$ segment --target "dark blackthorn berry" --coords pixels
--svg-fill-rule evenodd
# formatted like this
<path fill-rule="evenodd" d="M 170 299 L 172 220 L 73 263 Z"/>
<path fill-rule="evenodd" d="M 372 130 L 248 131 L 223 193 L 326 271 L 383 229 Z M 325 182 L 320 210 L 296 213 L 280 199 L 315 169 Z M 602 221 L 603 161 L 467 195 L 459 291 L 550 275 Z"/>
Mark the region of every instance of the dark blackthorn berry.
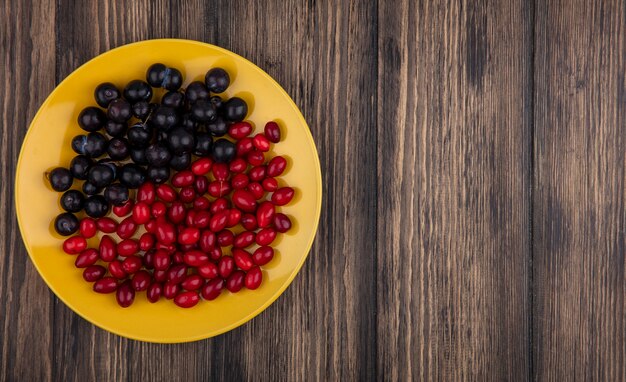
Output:
<path fill-rule="evenodd" d="M 147 171 L 147 175 L 148 179 L 154 183 L 158 184 L 166 182 L 169 179 L 170 171 L 169 167 L 162 167 L 148 166 Z"/>
<path fill-rule="evenodd" d="M 226 90 L 230 83 L 230 79 L 228 73 L 224 69 L 220 68 L 213 68 L 206 73 L 205 79 L 205 83 L 207 87 L 211 92 L 216 93 L 221 93 Z"/>
<path fill-rule="evenodd" d="M 128 131 L 127 136 L 130 144 L 137 148 L 143 148 L 147 147 L 150 143 L 153 134 L 151 129 L 141 124 L 138 124 L 131 127 Z"/>
<path fill-rule="evenodd" d="M 177 91 L 171 91 L 173 92 L 168 92 L 162 97 L 161 102 L 162 105 L 176 109 L 177 109 L 183 106 L 185 97 L 183 94 Z"/>
<path fill-rule="evenodd" d="M 217 115 L 216 110 L 213 104 L 209 100 L 201 99 L 192 104 L 191 109 L 191 113 L 194 120 L 198 122 L 204 123 L 212 121 L 216 119 Z"/>
<path fill-rule="evenodd" d="M 146 76 L 146 80 L 150 86 L 157 88 L 161 87 L 165 76 L 165 72 L 167 68 L 164 64 L 159 63 L 155 63 L 148 68 Z"/>
<path fill-rule="evenodd" d="M 48 178 L 50 183 L 52 187 L 55 191 L 62 192 L 68 190 L 71 186 L 73 182 L 73 177 L 70 171 L 65 168 L 59 167 L 54 169 L 48 174 Z"/>
<path fill-rule="evenodd" d="M 209 91 L 203 83 L 199 81 L 195 81 L 190 83 L 185 90 L 185 97 L 189 103 L 193 103 L 200 99 L 209 99 Z"/>
<path fill-rule="evenodd" d="M 114 160 L 122 160 L 128 157 L 130 149 L 128 141 L 124 138 L 114 138 L 109 141 L 107 152 L 110 158 Z"/>
<path fill-rule="evenodd" d="M 186 113 L 181 116 L 179 125 L 183 127 L 189 132 L 195 131 L 198 125 L 197 124 L 193 119 L 191 114 L 190 113 Z"/>
<path fill-rule="evenodd" d="M 77 136 L 76 136 L 72 139 L 71 146 L 73 150 L 74 151 L 79 154 L 84 154 L 85 152 L 85 148 L 87 140 L 87 137 L 84 135 L 79 135 Z"/>
<path fill-rule="evenodd" d="M 163 81 L 161 85 L 164 88 L 171 91 L 175 91 L 179 89 L 182 85 L 183 81 L 183 77 L 180 71 L 174 68 L 167 68 L 165 71 Z"/>
<path fill-rule="evenodd" d="M 87 180 L 91 183 L 98 188 L 104 187 L 112 183 L 115 178 L 115 173 L 113 169 L 109 166 L 105 164 L 99 163 L 92 166 L 89 171 Z"/>
<path fill-rule="evenodd" d="M 219 112 L 221 111 L 223 105 L 223 101 L 221 97 L 216 95 L 215 96 L 211 96 L 209 100 L 214 105 L 216 110 Z"/>
<path fill-rule="evenodd" d="M 222 163 L 228 163 L 232 161 L 235 157 L 236 153 L 236 149 L 234 144 L 228 140 L 224 139 L 218 139 L 213 143 L 211 152 L 211 156 L 215 162 Z"/>
<path fill-rule="evenodd" d="M 148 116 L 150 113 L 151 108 L 149 103 L 147 102 L 149 101 L 141 101 L 134 103 L 132 106 L 132 112 L 135 117 L 141 120 L 145 120 Z"/>
<path fill-rule="evenodd" d="M 169 147 L 174 154 L 179 155 L 185 153 L 191 152 L 195 145 L 195 140 L 194 135 L 186 130 L 182 127 L 177 127 L 170 132 L 168 136 L 168 143 Z"/>
<path fill-rule="evenodd" d="M 92 158 L 96 158 L 102 155 L 106 152 L 107 144 L 107 140 L 102 134 L 95 132 L 87 134 L 86 141 L 84 147 L 84 155 Z"/>
<path fill-rule="evenodd" d="M 82 188 L 83 192 L 87 195 L 94 195 L 99 194 L 102 190 L 102 188 L 97 187 L 89 181 L 85 181 L 82 186 Z"/>
<path fill-rule="evenodd" d="M 59 234 L 63 236 L 67 236 L 71 235 L 77 231 L 79 227 L 79 220 L 75 215 L 71 213 L 66 212 L 62 213 L 56 217 L 54 223 L 55 231 Z"/>
<path fill-rule="evenodd" d="M 146 150 L 146 158 L 149 164 L 156 167 L 162 167 L 167 166 L 171 158 L 171 154 L 167 148 L 163 145 L 159 143 L 156 143 L 149 146 Z"/>
<path fill-rule="evenodd" d="M 114 176 L 114 179 L 116 179 L 119 172 L 119 167 L 118 169 L 117 163 L 109 158 L 104 158 L 97 161 L 97 164 L 100 164 L 108 166 L 113 172 Z"/>
<path fill-rule="evenodd" d="M 78 123 L 81 128 L 89 132 L 93 132 L 98 130 L 104 125 L 106 121 L 106 117 L 104 113 L 100 108 L 94 107 L 87 107 L 80 112 L 78 119 Z"/>
<path fill-rule="evenodd" d="M 224 103 L 223 108 L 223 114 L 226 119 L 230 121 L 237 122 L 244 120 L 248 112 L 248 108 L 246 102 L 242 99 L 237 97 L 233 97 Z"/>
<path fill-rule="evenodd" d="M 129 102 L 120 98 L 115 100 L 110 103 L 107 112 L 107 116 L 114 121 L 120 123 L 128 121 L 132 115 L 132 111 L 131 106 Z"/>
<path fill-rule="evenodd" d="M 175 170 L 177 171 L 181 171 L 186 169 L 190 166 L 191 160 L 191 154 L 189 153 L 183 153 L 185 154 L 175 155 L 173 156 L 170 162 L 170 167 Z"/>
<path fill-rule="evenodd" d="M 102 195 L 94 195 L 86 198 L 84 209 L 86 214 L 91 217 L 95 218 L 99 218 L 104 216 L 108 213 L 109 209 L 109 204 L 106 200 Z"/>
<path fill-rule="evenodd" d="M 124 97 L 128 102 L 132 104 L 136 103 L 140 101 L 145 101 L 149 102 L 152 97 L 152 89 L 149 84 L 144 81 L 140 80 L 133 80 L 128 83 L 124 89 L 123 93 Z"/>
<path fill-rule="evenodd" d="M 129 200 L 129 189 L 125 186 L 121 184 L 117 183 L 113 183 L 105 188 L 104 193 L 104 198 L 110 203 L 114 205 L 121 205 L 125 203 L 125 202 Z"/>
<path fill-rule="evenodd" d="M 113 137 L 123 137 L 126 132 L 127 128 L 127 124 L 126 123 L 122 123 L 116 122 L 112 120 L 107 120 L 106 124 L 105 122 L 104 128 L 108 135 L 112 136 Z"/>
<path fill-rule="evenodd" d="M 84 195 L 80 191 L 74 190 L 67 190 L 61 197 L 60 202 L 61 206 L 65 211 L 72 212 L 78 212 L 83 209 L 85 199 Z"/>
<path fill-rule="evenodd" d="M 169 134 L 167 132 L 163 131 L 158 131 L 156 134 L 156 142 L 167 146 L 168 142 L 167 144 Z"/>
<path fill-rule="evenodd" d="M 224 136 L 228 131 L 229 126 L 228 125 L 225 120 L 221 117 L 217 117 L 214 121 L 207 124 L 207 131 L 214 136 L 219 137 Z"/>
<path fill-rule="evenodd" d="M 147 165 L 148 163 L 145 153 L 145 149 L 141 148 L 131 148 L 130 153 L 131 160 L 135 163 L 141 165 Z"/>
<path fill-rule="evenodd" d="M 211 154 L 211 149 L 213 141 L 212 136 L 208 133 L 198 133 L 196 136 L 196 143 L 193 154 L 199 156 L 207 156 Z"/>
<path fill-rule="evenodd" d="M 145 172 L 144 168 L 138 165 L 131 163 L 123 165 L 120 171 L 119 178 L 120 182 L 124 185 L 131 189 L 136 188 L 142 185 L 145 181 Z"/>
<path fill-rule="evenodd" d="M 120 97 L 120 93 L 116 86 L 110 82 L 106 82 L 101 84 L 96 87 L 94 94 L 95 99 L 98 105 L 106 109 L 112 101 Z"/>
<path fill-rule="evenodd" d="M 151 124 L 158 129 L 167 131 L 172 127 L 178 123 L 178 116 L 173 108 L 166 106 L 161 106 L 154 111 L 152 116 L 150 120 Z"/>
<path fill-rule="evenodd" d="M 70 166 L 70 171 L 75 179 L 84 180 L 87 178 L 89 169 L 93 163 L 91 159 L 83 155 L 79 155 L 72 159 Z"/>

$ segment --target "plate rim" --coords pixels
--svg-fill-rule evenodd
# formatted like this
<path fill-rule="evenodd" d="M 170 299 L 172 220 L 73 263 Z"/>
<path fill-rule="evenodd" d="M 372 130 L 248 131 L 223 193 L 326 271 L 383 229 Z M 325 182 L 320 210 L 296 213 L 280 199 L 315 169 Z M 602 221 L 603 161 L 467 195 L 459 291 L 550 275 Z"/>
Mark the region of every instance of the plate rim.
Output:
<path fill-rule="evenodd" d="M 75 313 L 91 324 L 116 335 L 141 342 L 170 344 L 193 342 L 212 338 L 230 331 L 250 321 L 264 311 L 278 299 L 292 283 L 304 264 L 310 253 L 318 231 L 321 214 L 323 191 L 321 167 L 318 149 L 308 124 L 301 111 L 292 98 L 280 84 L 270 75 L 254 63 L 239 54 L 213 44 L 195 40 L 172 38 L 159 38 L 137 41 L 112 48 L 93 57 L 76 68 L 59 83 L 54 88 L 39 107 L 29 124 L 21 145 L 15 169 L 13 190 L 15 195 L 14 200 L 15 213 L 21 238 L 31 261 L 40 277 L 44 280 L 46 285 L 54 294 L 58 298 Z M 305 134 L 309 140 L 315 153 L 313 160 L 316 168 L 317 190 L 315 209 L 315 221 L 313 227 L 312 234 L 308 239 L 305 247 L 306 253 L 289 275 L 284 283 L 274 294 L 255 310 L 238 320 L 217 330 L 203 334 L 169 339 L 148 338 L 120 332 L 110 327 L 93 322 L 62 297 L 55 289 L 41 271 L 38 263 L 34 260 L 33 251 L 25 236 L 18 206 L 20 197 L 19 188 L 20 169 L 22 165 L 24 147 L 30 138 L 33 125 L 44 108 L 50 103 L 53 96 L 61 86 L 85 66 L 103 55 L 116 50 L 149 43 L 157 43 L 159 42 L 172 42 L 186 44 L 191 44 L 214 49 L 227 56 L 233 56 L 251 65 L 254 71 L 274 84 L 286 98 L 288 102 L 296 111 L 297 117 L 304 126 Z"/>

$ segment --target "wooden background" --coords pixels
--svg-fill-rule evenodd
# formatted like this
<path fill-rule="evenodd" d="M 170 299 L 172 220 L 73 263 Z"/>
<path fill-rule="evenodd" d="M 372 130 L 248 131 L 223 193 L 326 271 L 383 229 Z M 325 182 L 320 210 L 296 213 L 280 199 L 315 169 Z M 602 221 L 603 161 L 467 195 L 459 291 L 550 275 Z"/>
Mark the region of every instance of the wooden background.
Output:
<path fill-rule="evenodd" d="M 0 61 L 0 236 L 0 380 L 44 381 L 265 380 L 626 380 L 625 250 L 626 8 L 625 0 L 395 1 L 170 1 L 0 1 Z M 100 330 L 70 311 L 50 292 L 28 259 L 16 225 L 12 180 L 21 142 L 33 115 L 55 85 L 85 61 L 109 49 L 134 41 L 162 37 L 193 39 L 223 46 L 255 62 L 282 84 L 302 110 L 318 146 L 324 181 L 324 200 L 320 228 L 310 256 L 294 283 L 276 303 L 248 324 L 216 338 L 194 343 L 167 346 L 130 341 Z"/>

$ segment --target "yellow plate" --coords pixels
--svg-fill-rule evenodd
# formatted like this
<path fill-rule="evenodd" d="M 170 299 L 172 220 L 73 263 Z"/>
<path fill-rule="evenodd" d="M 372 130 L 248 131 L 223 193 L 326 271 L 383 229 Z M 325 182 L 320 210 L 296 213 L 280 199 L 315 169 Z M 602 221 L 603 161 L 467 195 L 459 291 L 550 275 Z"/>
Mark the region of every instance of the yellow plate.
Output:
<path fill-rule="evenodd" d="M 247 60 L 227 50 L 195 41 L 165 39 L 144 41 L 119 47 L 94 58 L 69 75 L 49 96 L 34 118 L 21 149 L 16 176 L 16 201 L 17 215 L 24 242 L 32 260 L 42 277 L 57 296 L 74 311 L 97 326 L 122 336 L 145 341 L 167 343 L 194 341 L 218 335 L 245 323 L 269 306 L 287 288 L 305 261 L 316 233 L 321 205 L 321 173 L 316 148 L 306 122 L 292 99 L 269 75 Z M 289 163 L 286 173 L 280 177 L 280 182 L 296 188 L 296 196 L 290 204 L 280 209 L 293 218 L 293 229 L 286 234 L 280 234 L 275 242 L 276 256 L 263 270 L 263 285 L 255 291 L 243 290 L 234 295 L 226 291 L 214 301 L 202 301 L 192 309 L 182 309 L 163 299 L 153 305 L 146 301 L 145 292 L 138 292 L 133 306 L 124 309 L 117 306 L 114 294 L 101 295 L 92 291 L 91 284 L 82 280 L 82 271 L 73 267 L 75 257 L 63 253 L 61 249 L 63 238 L 55 233 L 51 223 L 60 212 L 59 194 L 50 189 L 43 172 L 58 166 L 67 167 L 75 154 L 70 147 L 71 138 L 84 132 L 77 125 L 77 116 L 84 107 L 95 104 L 93 93 L 99 83 L 111 81 L 121 89 L 131 79 L 144 79 L 147 67 L 157 61 L 181 70 L 187 84 L 194 80 L 202 80 L 207 69 L 218 66 L 225 68 L 231 76 L 231 85 L 224 94 L 229 97 L 236 95 L 246 100 L 249 106 L 248 120 L 256 124 L 255 133 L 262 130 L 266 121 L 275 120 L 280 124 L 283 140 L 274 147 L 275 153 L 285 156 Z M 89 241 L 92 247 L 97 242 L 95 238 Z"/>

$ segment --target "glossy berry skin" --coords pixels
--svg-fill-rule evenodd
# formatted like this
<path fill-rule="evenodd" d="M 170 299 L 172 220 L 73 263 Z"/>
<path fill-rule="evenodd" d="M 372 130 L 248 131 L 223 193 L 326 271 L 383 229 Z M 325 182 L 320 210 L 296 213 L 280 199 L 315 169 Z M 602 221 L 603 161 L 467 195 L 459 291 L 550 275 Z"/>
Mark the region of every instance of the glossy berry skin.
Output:
<path fill-rule="evenodd" d="M 101 109 L 96 107 L 91 106 L 82 110 L 78 118 L 78 123 L 81 128 L 86 131 L 90 132 L 94 132 L 102 128 L 106 121 L 106 117 L 104 113 Z"/>
<path fill-rule="evenodd" d="M 131 285 L 135 291 L 142 291 L 147 290 L 150 285 L 151 279 L 151 274 L 144 270 L 140 270 L 134 274 L 131 280 Z"/>
<path fill-rule="evenodd" d="M 278 183 L 276 179 L 271 177 L 269 178 L 265 178 L 261 183 L 263 189 L 268 192 L 273 192 L 277 190 L 278 188 Z"/>
<path fill-rule="evenodd" d="M 204 280 L 200 275 L 194 274 L 193 275 L 189 275 L 182 281 L 181 285 L 184 289 L 189 291 L 196 290 L 200 289 L 201 288 L 204 282 Z"/>
<path fill-rule="evenodd" d="M 230 83 L 230 78 L 228 74 L 224 69 L 220 68 L 213 68 L 208 71 L 205 76 L 205 82 L 206 86 L 211 92 L 216 93 L 221 93 L 225 91 L 228 87 Z"/>
<path fill-rule="evenodd" d="M 231 274 L 233 271 L 235 267 L 235 262 L 232 256 L 222 256 L 218 263 L 218 270 L 220 277 L 224 278 L 228 278 Z"/>
<path fill-rule="evenodd" d="M 82 191 L 87 195 L 95 195 L 101 192 L 102 188 L 97 187 L 90 182 L 88 181 L 83 182 Z"/>
<path fill-rule="evenodd" d="M 149 85 L 156 88 L 162 87 L 163 82 L 167 68 L 164 64 L 160 63 L 155 63 L 148 68 L 146 75 L 146 80 Z"/>
<path fill-rule="evenodd" d="M 199 99 L 191 105 L 191 115 L 194 120 L 200 123 L 205 123 L 213 121 L 217 118 L 217 112 L 214 105 L 210 101 L 206 99 Z"/>
<path fill-rule="evenodd" d="M 212 135 L 218 137 L 224 136 L 228 131 L 228 124 L 223 118 L 218 116 L 214 121 L 210 122 L 206 125 L 207 131 Z"/>
<path fill-rule="evenodd" d="M 211 153 L 211 157 L 215 162 L 222 163 L 229 163 L 236 157 L 236 152 L 235 145 L 231 142 L 225 139 L 218 139 L 213 143 Z"/>
<path fill-rule="evenodd" d="M 87 248 L 87 242 L 83 237 L 79 236 L 74 236 L 65 240 L 63 244 L 63 249 L 65 253 L 70 254 L 77 254 L 83 251 Z"/>
<path fill-rule="evenodd" d="M 98 280 L 96 281 L 93 286 L 93 290 L 98 293 L 106 294 L 114 292 L 117 288 L 117 281 L 115 278 L 111 277 L 105 277 Z"/>
<path fill-rule="evenodd" d="M 160 184 L 165 182 L 169 179 L 170 171 L 169 167 L 158 167 L 150 165 L 147 169 L 147 178 L 156 184 Z"/>
<path fill-rule="evenodd" d="M 211 159 L 207 158 L 201 158 L 197 160 L 192 164 L 191 169 L 194 174 L 199 176 L 207 174 L 211 169 L 212 165 L 212 163 Z"/>
<path fill-rule="evenodd" d="M 91 217 L 95 218 L 99 218 L 104 216 L 108 213 L 109 209 L 109 205 L 103 196 L 99 195 L 94 195 L 86 198 L 84 209 L 86 214 Z"/>
<path fill-rule="evenodd" d="M 112 101 L 120 97 L 121 94 L 115 85 L 109 82 L 105 82 L 97 86 L 94 92 L 94 97 L 97 103 L 100 107 L 107 108 Z"/>
<path fill-rule="evenodd" d="M 212 262 L 210 262 L 197 267 L 198 275 L 206 279 L 212 279 L 218 277 L 218 270 L 217 265 Z"/>
<path fill-rule="evenodd" d="M 115 122 L 115 121 L 108 119 L 104 125 L 104 129 L 107 133 L 109 135 L 113 137 L 122 137 L 124 136 L 126 132 L 128 127 L 126 123 Z"/>
<path fill-rule="evenodd" d="M 173 108 L 166 106 L 161 105 L 154 111 L 152 116 L 150 120 L 152 125 L 156 128 L 162 131 L 167 131 L 169 130 L 178 123 L 178 116 L 176 112 Z"/>
<path fill-rule="evenodd" d="M 125 159 L 129 156 L 130 152 L 130 146 L 128 141 L 124 138 L 114 138 L 109 141 L 107 148 L 107 153 L 112 160 L 121 160 Z"/>
<path fill-rule="evenodd" d="M 148 147 L 152 138 L 153 133 L 148 127 L 144 127 L 143 125 L 138 124 L 134 125 L 129 129 L 127 134 L 129 143 L 136 148 L 144 148 Z"/>
<path fill-rule="evenodd" d="M 136 164 L 141 165 L 148 165 L 148 163 L 147 159 L 145 155 L 145 149 L 131 147 L 130 152 L 129 152 L 131 160 Z"/>
<path fill-rule="evenodd" d="M 162 80 L 161 86 L 166 89 L 170 91 L 175 91 L 179 89 L 182 85 L 183 81 L 183 77 L 180 71 L 174 68 L 167 68 L 164 73 L 163 82 Z"/>
<path fill-rule="evenodd" d="M 222 278 L 216 278 L 211 280 L 210 280 L 202 287 L 201 292 L 202 296 L 205 300 L 210 301 L 216 299 L 221 293 L 224 288 L 225 284 Z"/>
<path fill-rule="evenodd" d="M 147 293 L 146 295 L 149 302 L 153 303 L 157 302 L 160 298 L 163 292 L 163 288 L 162 284 L 158 282 L 153 282 L 148 288 Z"/>
<path fill-rule="evenodd" d="M 213 140 L 212 136 L 208 133 L 196 133 L 196 143 L 194 147 L 193 154 L 201 157 L 205 157 L 211 154 L 212 144 L 213 144 Z"/>
<path fill-rule="evenodd" d="M 243 190 L 239 189 L 234 191 L 232 195 L 232 200 L 235 206 L 241 210 L 247 212 L 254 212 L 256 208 L 256 201 L 254 197 L 250 192 Z"/>
<path fill-rule="evenodd" d="M 278 206 L 282 206 L 287 204 L 293 199 L 295 192 L 293 188 L 289 187 L 284 187 L 279 189 L 272 194 L 271 199 L 272 203 Z"/>
<path fill-rule="evenodd" d="M 190 153 L 194 148 L 196 143 L 194 135 L 183 128 L 179 127 L 173 129 L 168 135 L 168 145 L 173 154 L 180 155 L 186 153 Z"/>
<path fill-rule="evenodd" d="M 115 122 L 122 123 L 127 121 L 131 118 L 132 114 L 132 110 L 131 106 L 129 102 L 120 98 L 112 101 L 109 105 L 107 111 L 107 117 Z"/>
<path fill-rule="evenodd" d="M 285 171 L 287 164 L 287 162 L 285 158 L 281 156 L 277 156 L 273 158 L 272 158 L 268 164 L 267 169 L 267 176 L 270 177 L 274 177 L 279 176 Z"/>
<path fill-rule="evenodd" d="M 145 171 L 142 167 L 131 163 L 127 163 L 121 168 L 119 176 L 120 182 L 127 187 L 131 189 L 137 188 L 142 185 L 145 181 L 146 176 Z"/>
<path fill-rule="evenodd" d="M 226 284 L 226 288 L 232 293 L 237 293 L 243 288 L 244 284 L 245 273 L 242 271 L 234 271 L 227 279 Z"/>
<path fill-rule="evenodd" d="M 262 282 L 262 273 L 261 269 L 257 266 L 256 266 L 252 268 L 246 273 L 244 281 L 245 285 L 245 287 L 250 290 L 254 290 L 258 288 Z"/>
<path fill-rule="evenodd" d="M 116 221 L 108 217 L 104 217 L 97 219 L 95 222 L 98 229 L 102 232 L 107 233 L 111 233 L 116 232 L 118 225 Z"/>
<path fill-rule="evenodd" d="M 255 250 L 252 256 L 252 260 L 256 265 L 260 266 L 264 265 L 268 263 L 273 259 L 274 255 L 274 251 L 272 247 L 266 246 L 261 246 Z"/>
<path fill-rule="evenodd" d="M 73 177 L 71 171 L 65 168 L 59 167 L 54 169 L 48 174 L 48 178 L 51 186 L 55 191 L 62 192 L 68 190 L 71 186 L 73 182 Z"/>
<path fill-rule="evenodd" d="M 124 185 L 118 183 L 114 183 L 106 187 L 104 191 L 104 196 L 107 201 L 113 205 L 118 206 L 122 205 L 129 200 L 129 189 Z"/>
<path fill-rule="evenodd" d="M 125 272 L 129 274 L 133 274 L 139 271 L 143 265 L 142 260 L 140 257 L 136 256 L 130 256 L 126 258 L 125 258 L 123 262 L 122 261 L 122 266 Z"/>
<path fill-rule="evenodd" d="M 205 84 L 199 81 L 195 81 L 190 83 L 185 90 L 185 96 L 189 103 L 193 103 L 200 99 L 209 99 L 209 92 Z"/>
<path fill-rule="evenodd" d="M 102 188 L 112 183 L 115 178 L 115 174 L 113 170 L 110 166 L 103 164 L 96 164 L 90 168 L 87 179 L 90 183 L 99 188 Z"/>
<path fill-rule="evenodd" d="M 209 97 L 210 102 L 215 106 L 216 110 L 220 113 L 223 105 L 223 101 L 221 97 L 217 95 L 216 95 Z"/>
<path fill-rule="evenodd" d="M 100 241 L 99 248 L 99 252 L 101 260 L 106 262 L 110 262 L 114 260 L 117 256 L 116 245 L 112 238 L 107 235 L 103 235 Z"/>
<path fill-rule="evenodd" d="M 178 306 L 182 308 L 190 308 L 196 305 L 199 301 L 199 297 L 197 292 L 193 291 L 183 292 L 178 294 L 174 299 L 174 303 Z"/>
<path fill-rule="evenodd" d="M 254 266 L 251 256 L 248 252 L 239 248 L 234 248 L 232 252 L 235 263 L 237 267 L 245 271 L 248 270 Z"/>
<path fill-rule="evenodd" d="M 96 235 L 97 231 L 97 225 L 94 219 L 90 218 L 84 218 L 80 221 L 79 225 L 79 229 L 80 235 L 87 239 L 92 237 Z"/>
<path fill-rule="evenodd" d="M 83 194 L 76 190 L 67 190 L 61 197 L 60 202 L 61 206 L 65 211 L 70 212 L 78 212 L 82 210 L 84 205 L 85 198 Z"/>
<path fill-rule="evenodd" d="M 93 132 L 88 134 L 85 140 L 84 151 L 85 155 L 92 158 L 96 158 L 102 156 L 106 151 L 107 146 L 108 142 L 106 138 L 101 134 L 96 132 Z"/>
<path fill-rule="evenodd" d="M 114 214 L 119 217 L 123 217 L 127 215 L 131 212 L 134 205 L 134 201 L 130 200 L 125 203 L 119 206 L 114 206 L 112 209 Z"/>
<path fill-rule="evenodd" d="M 185 97 L 181 92 L 175 91 L 172 92 L 168 92 L 164 95 L 163 96 L 161 100 L 162 105 L 176 109 L 183 107 Z"/>
<path fill-rule="evenodd" d="M 67 236 L 71 235 L 77 231 L 79 227 L 79 222 L 77 218 L 74 214 L 67 212 L 62 213 L 55 218 L 54 225 L 55 231 L 59 234 L 63 236 Z"/>
<path fill-rule="evenodd" d="M 135 233 L 138 227 L 138 223 L 137 223 L 134 216 L 128 217 L 121 221 L 117 227 L 116 232 L 120 238 L 124 239 L 128 239 L 132 237 Z M 133 213 L 137 207 L 140 203 L 139 202 L 134 208 Z M 147 214 L 147 211 L 143 212 Z"/>
<path fill-rule="evenodd" d="M 244 121 L 240 122 L 234 123 L 229 127 L 228 134 L 233 138 L 237 140 L 243 139 L 249 135 L 253 131 L 252 125 L 248 122 Z"/>
<path fill-rule="evenodd" d="M 150 103 L 147 101 L 141 101 L 134 103 L 132 106 L 132 112 L 133 116 L 143 121 L 150 115 L 151 107 Z"/>
<path fill-rule="evenodd" d="M 260 246 L 267 246 L 271 244 L 274 240 L 275 239 L 277 234 L 276 232 L 277 231 L 272 228 L 264 228 L 257 232 L 256 237 L 255 239 L 257 244 Z"/>
<path fill-rule="evenodd" d="M 80 253 L 75 260 L 75 266 L 78 268 L 85 268 L 94 265 L 98 260 L 98 252 L 94 249 L 90 248 L 82 251 Z"/>
<path fill-rule="evenodd" d="M 265 201 L 260 204 L 256 212 L 257 223 L 259 227 L 264 228 L 268 227 L 273 221 L 275 213 L 275 206 L 271 202 Z"/>
<path fill-rule="evenodd" d="M 83 279 L 88 282 L 94 282 L 100 279 L 106 274 L 106 270 L 107 269 L 102 266 L 98 265 L 89 265 L 83 272 Z"/>
<path fill-rule="evenodd" d="M 256 134 L 253 139 L 253 143 L 256 149 L 262 152 L 266 152 L 269 151 L 270 147 L 270 141 L 262 134 Z"/>
<path fill-rule="evenodd" d="M 163 167 L 168 165 L 172 157 L 170 151 L 163 145 L 159 143 L 156 143 L 149 146 L 146 150 L 146 158 L 149 164 L 156 167 Z"/>
<path fill-rule="evenodd" d="M 270 142 L 274 143 L 278 143 L 281 139 L 280 127 L 279 126 L 276 122 L 272 121 L 270 121 L 265 125 L 264 129 L 264 133 L 266 137 Z"/>
<path fill-rule="evenodd" d="M 122 308 L 126 308 L 130 306 L 134 302 L 135 296 L 135 290 L 132 288 L 131 281 L 127 280 L 120 285 L 117 290 L 116 295 L 116 299 L 118 303 Z"/>
<path fill-rule="evenodd" d="M 247 103 L 242 99 L 237 97 L 233 97 L 224 103 L 223 108 L 223 114 L 226 119 L 232 122 L 238 122 L 244 120 L 248 112 Z"/>
<path fill-rule="evenodd" d="M 73 177 L 80 180 L 85 180 L 87 177 L 89 169 L 92 165 L 93 161 L 87 157 L 83 155 L 78 155 L 72 159 L 69 169 Z"/>
<path fill-rule="evenodd" d="M 152 97 L 152 89 L 149 84 L 144 81 L 140 80 L 133 80 L 128 83 L 124 89 L 123 94 L 125 99 L 132 104 L 136 103 L 140 101 L 145 101 L 149 102 Z"/>

